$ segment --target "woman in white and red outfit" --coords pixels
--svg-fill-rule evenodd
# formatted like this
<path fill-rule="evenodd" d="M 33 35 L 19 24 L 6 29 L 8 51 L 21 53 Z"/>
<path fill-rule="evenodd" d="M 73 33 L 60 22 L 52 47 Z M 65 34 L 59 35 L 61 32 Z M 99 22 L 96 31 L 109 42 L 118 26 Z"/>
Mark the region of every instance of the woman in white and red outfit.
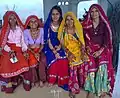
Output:
<path fill-rule="evenodd" d="M 7 11 L 5 14 L 4 19 L 4 23 L 1 31 L 0 40 L 0 46 L 2 54 L 0 58 L 0 78 L 1 90 L 5 91 L 7 93 L 13 93 L 14 89 L 17 87 L 19 79 L 20 74 L 24 80 L 23 85 L 26 91 L 30 90 L 29 73 L 25 73 L 29 70 L 29 67 L 27 61 L 26 61 L 24 56 L 23 55 L 23 51 L 24 53 L 27 49 L 27 47 L 25 43 L 24 44 L 23 31 L 22 32 L 23 25 L 18 16 L 14 11 Z M 18 60 L 17 62 L 13 63 L 9 60 L 12 58 L 14 58 L 15 56 Z"/>

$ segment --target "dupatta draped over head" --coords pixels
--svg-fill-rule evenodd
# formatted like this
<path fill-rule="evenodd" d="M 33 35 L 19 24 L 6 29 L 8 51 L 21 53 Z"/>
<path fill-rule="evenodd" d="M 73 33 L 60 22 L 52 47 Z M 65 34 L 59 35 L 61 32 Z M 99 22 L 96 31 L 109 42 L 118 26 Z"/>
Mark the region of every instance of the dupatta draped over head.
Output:
<path fill-rule="evenodd" d="M 31 20 L 32 19 L 36 19 L 38 23 L 40 28 L 43 28 L 43 23 L 41 23 L 40 19 L 35 15 L 30 15 L 27 19 L 25 23 L 24 29 L 25 28 L 26 29 L 28 27 Z"/>
<path fill-rule="evenodd" d="M 111 88 L 110 89 L 110 93 L 112 96 L 112 93 L 114 85 L 115 80 L 114 77 L 114 70 L 112 64 L 112 32 L 110 26 L 110 24 L 106 15 L 105 14 L 105 13 L 100 5 L 96 4 L 92 4 L 94 5 L 91 5 L 90 10 L 89 8 L 88 14 L 85 20 L 82 24 L 84 29 L 87 31 L 88 30 L 88 32 L 86 34 L 86 36 L 89 42 L 91 41 L 91 37 L 90 39 L 89 35 L 87 35 L 89 33 L 89 29 L 92 29 L 92 25 L 93 27 L 92 23 L 91 14 L 93 8 L 96 8 L 98 10 L 100 18 L 100 21 L 104 22 L 106 25 L 106 29 L 108 29 L 108 36 L 107 41 L 108 45 L 107 43 L 107 49 L 108 51 L 106 57 L 107 57 L 109 62 L 107 66 L 108 74 L 108 80 L 109 78 Z"/>
<path fill-rule="evenodd" d="M 47 19 L 44 26 L 44 42 L 47 43 L 48 37 L 48 31 L 51 25 L 52 19 L 52 11 L 55 9 L 59 9 L 60 17 L 59 19 L 61 20 L 59 20 L 61 23 L 62 19 L 62 12 L 60 8 L 58 7 L 60 6 L 56 6 L 52 7 L 52 9 L 50 11 Z"/>
<path fill-rule="evenodd" d="M 71 16 L 72 17 L 74 21 L 74 25 L 76 30 L 76 32 L 75 32 L 79 39 L 79 40 L 82 44 L 83 45 L 85 46 L 85 44 L 83 36 L 83 31 L 82 26 L 79 21 L 78 21 L 76 17 L 73 13 L 74 12 L 67 12 L 64 16 L 64 17 L 59 28 L 58 33 L 58 39 L 61 40 L 62 40 L 64 29 L 65 24 L 65 20 L 67 16 Z"/>
<path fill-rule="evenodd" d="M 110 37 L 106 39 L 108 39 L 107 43 L 108 41 L 108 47 L 111 51 L 112 49 L 112 30 L 111 32 L 110 24 L 106 15 L 104 11 L 101 6 L 97 4 L 93 4 L 92 6 L 91 4 L 90 10 L 89 8 L 88 14 L 86 18 L 82 24 L 84 29 L 87 29 L 85 30 L 92 28 L 92 24 L 91 13 L 92 9 L 95 8 L 98 10 L 100 17 L 101 21 L 105 23 L 107 27 L 108 31 L 108 37 Z M 91 39 L 87 36 L 89 40 Z"/>
<path fill-rule="evenodd" d="M 24 26 L 23 25 L 19 17 L 16 13 L 17 12 L 11 11 L 7 11 L 4 16 L 4 21 L 3 26 L 1 31 L 0 40 L 0 47 L 3 49 L 7 42 L 7 38 L 9 33 L 10 28 L 9 23 L 9 18 L 12 14 L 13 15 L 16 17 L 17 23 L 18 26 L 21 27 L 22 30 Z"/>

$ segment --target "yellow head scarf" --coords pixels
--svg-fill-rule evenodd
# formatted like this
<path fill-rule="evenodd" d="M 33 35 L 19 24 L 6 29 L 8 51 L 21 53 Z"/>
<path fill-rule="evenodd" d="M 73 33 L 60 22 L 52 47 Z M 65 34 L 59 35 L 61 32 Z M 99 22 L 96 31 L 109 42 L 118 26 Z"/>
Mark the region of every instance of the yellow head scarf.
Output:
<path fill-rule="evenodd" d="M 81 23 L 79 22 L 73 12 L 67 12 L 64 16 L 64 17 L 58 30 L 58 39 L 61 40 L 63 35 L 65 23 L 65 20 L 67 16 L 71 16 L 72 17 L 74 21 L 74 25 L 77 32 L 75 32 L 78 37 L 80 42 L 85 46 L 84 38 L 83 35 L 83 31 Z"/>

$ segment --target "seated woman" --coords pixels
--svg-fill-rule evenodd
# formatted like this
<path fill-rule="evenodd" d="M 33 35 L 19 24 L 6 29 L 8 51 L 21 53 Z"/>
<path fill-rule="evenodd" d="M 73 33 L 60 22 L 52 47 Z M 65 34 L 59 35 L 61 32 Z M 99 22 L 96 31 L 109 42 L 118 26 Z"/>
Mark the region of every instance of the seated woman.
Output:
<path fill-rule="evenodd" d="M 30 90 L 30 89 L 29 82 L 30 84 L 29 78 L 30 78 L 28 73 L 26 73 L 29 69 L 29 67 L 27 61 L 26 61 L 24 56 L 23 55 L 23 51 L 24 53 L 27 49 L 27 47 L 25 43 L 24 44 L 23 30 L 22 32 L 23 27 L 22 23 L 19 18 L 17 14 L 13 11 L 7 11 L 4 17 L 4 21 L 3 26 L 1 31 L 0 40 L 0 44 L 2 55 L 0 57 L 0 80 L 2 84 L 2 86 L 1 90 L 6 92 L 7 93 L 12 93 L 17 85 L 18 85 L 19 77 L 19 75 L 22 75 L 24 82 L 23 81 L 25 90 Z"/>
<path fill-rule="evenodd" d="M 112 38 L 111 32 L 112 34 L 110 27 L 107 17 L 104 12 L 100 5 L 96 4 L 93 4 L 90 8 L 87 16 L 85 21 L 83 23 L 85 37 L 86 45 L 87 50 L 91 60 L 95 62 L 93 63 L 91 63 L 89 67 L 88 74 L 85 85 L 85 90 L 94 94 L 95 94 L 101 98 L 104 98 L 106 94 L 111 94 L 113 89 L 115 79 L 114 78 L 114 70 L 112 64 L 112 41 L 111 36 Z"/>
<path fill-rule="evenodd" d="M 47 60 L 48 77 L 48 79 L 49 85 L 47 86 L 51 86 L 53 85 L 57 82 L 58 85 L 61 86 L 65 86 L 63 85 L 68 84 L 68 61 L 66 57 L 65 52 L 61 46 L 59 41 L 57 37 L 58 33 L 58 29 L 62 19 L 62 12 L 60 7 L 58 6 L 54 6 L 51 10 L 49 14 L 48 18 L 44 26 L 44 35 L 45 33 L 44 37 L 45 45 L 44 49 Z"/>
<path fill-rule="evenodd" d="M 85 44 L 83 35 L 83 31 L 82 26 L 78 20 L 77 19 L 75 15 L 71 12 L 67 12 L 65 15 L 61 24 L 58 31 L 58 39 L 59 39 L 61 43 L 63 48 L 65 49 L 69 62 L 70 77 L 69 80 L 69 88 L 71 92 L 70 95 L 71 98 L 74 98 L 75 96 L 75 94 L 79 93 L 80 89 L 80 87 L 84 87 L 85 75 L 87 76 L 87 71 L 88 70 L 84 70 L 85 65 L 84 62 L 89 61 L 89 59 L 87 55 L 84 50 L 85 50 Z M 84 72 L 86 71 L 86 75 Z"/>
<path fill-rule="evenodd" d="M 46 59 L 44 53 L 42 52 L 44 41 L 44 32 L 42 26 L 41 28 L 42 24 L 38 18 L 37 16 L 33 15 L 32 15 L 28 17 L 25 24 L 24 36 L 25 42 L 28 47 L 28 62 L 30 67 L 31 79 L 32 84 L 36 84 L 34 83 L 39 82 L 39 84 L 42 88 L 43 86 L 43 84 L 46 83 L 47 79 L 46 78 Z"/>

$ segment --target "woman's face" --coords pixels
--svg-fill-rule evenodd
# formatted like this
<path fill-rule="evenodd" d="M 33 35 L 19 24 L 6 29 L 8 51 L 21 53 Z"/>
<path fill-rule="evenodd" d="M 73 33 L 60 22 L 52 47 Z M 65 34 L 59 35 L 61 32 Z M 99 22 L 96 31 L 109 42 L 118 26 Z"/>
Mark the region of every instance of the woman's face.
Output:
<path fill-rule="evenodd" d="M 99 16 L 99 12 L 97 8 L 93 8 L 91 11 L 91 18 L 94 19 L 99 18 L 100 14 Z"/>
<path fill-rule="evenodd" d="M 30 21 L 29 25 L 31 29 L 37 29 L 39 24 L 38 25 L 37 19 L 33 18 L 30 20 Z"/>
<path fill-rule="evenodd" d="M 60 13 L 55 9 L 53 9 L 52 14 L 52 21 L 54 22 L 58 22 L 60 17 Z"/>
<path fill-rule="evenodd" d="M 71 16 L 67 16 L 66 19 L 65 23 L 66 21 L 66 26 L 69 27 L 74 27 L 74 21 L 72 17 Z"/>
<path fill-rule="evenodd" d="M 14 16 L 13 14 L 9 16 L 9 24 L 12 26 L 16 26 L 17 24 L 17 20 L 15 16 L 15 14 Z"/>

